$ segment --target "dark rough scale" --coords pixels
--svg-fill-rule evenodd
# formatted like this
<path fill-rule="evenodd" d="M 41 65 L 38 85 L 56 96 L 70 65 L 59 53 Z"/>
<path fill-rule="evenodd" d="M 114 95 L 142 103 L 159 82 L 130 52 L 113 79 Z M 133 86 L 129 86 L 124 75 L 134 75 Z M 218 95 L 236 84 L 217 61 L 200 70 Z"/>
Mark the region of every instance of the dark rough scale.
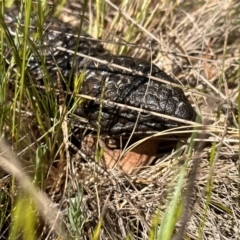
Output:
<path fill-rule="evenodd" d="M 38 52 L 38 54 L 30 47 L 31 51 L 30 60 L 28 63 L 28 71 L 34 80 L 40 84 L 48 71 L 47 78 L 52 80 L 48 82 L 56 82 L 57 72 L 60 72 L 68 85 L 73 87 L 72 78 L 70 78 L 70 72 L 77 73 L 84 69 L 85 73 L 85 77 L 82 87 L 79 92 L 90 96 L 99 98 L 103 95 L 106 100 L 131 106 L 188 120 L 194 120 L 195 116 L 195 112 L 181 89 L 152 80 L 145 76 L 140 76 L 135 72 L 141 72 L 147 75 L 151 75 L 172 82 L 176 82 L 171 77 L 149 62 L 139 59 L 121 56 L 115 56 L 111 55 L 97 42 L 90 36 L 86 34 L 81 35 L 79 45 L 73 31 L 69 26 L 54 18 L 48 17 L 45 22 L 42 41 L 33 39 L 34 33 L 37 32 L 36 27 L 31 28 L 29 38 L 33 41 Z M 100 113 L 100 125 L 101 133 L 108 135 L 130 135 L 135 127 L 135 133 L 144 135 L 148 132 L 154 132 L 182 125 L 181 123 L 162 118 L 145 113 L 141 113 L 127 108 L 122 108 L 110 103 L 104 103 L 100 112 L 100 101 L 84 100 L 81 106 L 77 108 L 75 113 L 87 118 L 91 126 L 96 129 L 99 127 L 98 118 Z M 134 72 L 131 73 L 108 65 L 101 64 L 89 59 L 84 59 L 78 56 L 76 58 L 73 54 L 58 50 L 56 47 L 61 47 L 111 62 L 130 69 Z M 19 11 L 14 8 L 7 11 L 4 17 L 5 23 L 13 36 L 16 31 L 16 17 Z M 33 18 L 32 23 L 35 27 L 38 20 Z M 9 52 L 9 48 L 5 46 L 7 52 Z M 23 46 L 16 46 L 18 50 Z M 46 65 L 45 71 L 42 67 Z"/>
<path fill-rule="evenodd" d="M 131 106 L 187 120 L 194 120 L 195 116 L 195 112 L 181 89 L 152 80 L 144 76 L 137 75 L 136 72 L 142 72 L 142 73 L 175 83 L 173 79 L 155 65 L 140 59 L 121 56 L 113 56 L 108 55 L 101 59 L 133 70 L 133 74 L 108 65 L 97 63 L 92 60 L 86 59 L 80 64 L 80 68 L 85 69 L 85 78 L 80 93 L 86 94 L 90 96 L 99 98 L 104 95 L 104 100 L 106 100 Z M 132 133 L 135 125 L 135 134 L 147 134 L 147 132 L 153 132 L 183 125 L 181 123 L 162 118 L 145 113 L 141 113 L 127 108 L 122 108 L 110 103 L 103 103 L 101 111 L 100 121 L 101 132 L 108 135 L 127 135 Z M 99 101 L 85 100 L 77 111 L 78 114 L 85 116 L 96 130 L 99 126 L 98 122 L 99 112 Z"/>
<path fill-rule="evenodd" d="M 34 52 L 34 48 L 30 47 L 31 51 L 31 55 L 28 64 L 28 70 L 33 79 L 40 82 L 47 71 L 48 75 L 47 77 L 55 81 L 57 76 L 56 74 L 60 72 L 63 78 L 61 79 L 69 80 L 69 76 L 72 69 L 74 77 L 74 72 L 78 68 L 78 64 L 83 60 L 83 58 L 62 50 L 58 50 L 57 47 L 61 47 L 72 51 L 91 56 L 96 56 L 110 54 L 98 42 L 89 35 L 84 33 L 80 35 L 80 39 L 78 41 L 78 35 L 71 27 L 55 18 L 48 16 L 44 23 L 42 39 L 39 36 L 37 39 L 33 40 L 33 36 L 38 32 L 37 26 L 38 26 L 36 17 L 32 19 L 29 36 L 34 42 L 34 47 L 37 49 L 38 53 Z M 4 20 L 10 33 L 14 36 L 16 31 L 17 24 L 16 17 L 19 13 L 19 9 L 15 7 L 6 10 L 4 17 Z M 19 28 L 20 36 L 22 36 L 24 31 L 24 27 L 22 23 Z M 20 44 L 16 49 L 23 49 Z M 8 52 L 8 48 L 6 48 L 6 52 Z M 43 66 L 47 66 L 45 70 Z M 19 40 L 18 44 L 22 42 Z"/>

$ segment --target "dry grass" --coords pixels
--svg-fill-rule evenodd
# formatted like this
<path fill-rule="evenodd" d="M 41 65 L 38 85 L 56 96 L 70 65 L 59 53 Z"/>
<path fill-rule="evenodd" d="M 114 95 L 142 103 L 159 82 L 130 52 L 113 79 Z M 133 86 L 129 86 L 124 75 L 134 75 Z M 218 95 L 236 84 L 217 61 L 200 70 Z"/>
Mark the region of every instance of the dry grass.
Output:
<path fill-rule="evenodd" d="M 64 238 L 59 232 L 63 231 L 67 239 L 179 239 L 239 239 L 240 210 L 239 203 L 239 122 L 238 118 L 239 66 L 239 24 L 240 4 L 235 1 L 210 1 L 193 3 L 188 1 L 114 1 L 116 5 L 107 0 L 98 4 L 87 3 L 82 27 L 95 37 L 101 37 L 103 44 L 112 53 L 147 59 L 179 80 L 201 119 L 201 123 L 188 141 L 179 141 L 178 146 L 169 151 L 163 151 L 154 163 L 136 174 L 127 175 L 116 169 L 111 170 L 107 174 L 95 165 L 82 160 L 84 156 L 72 153 L 68 140 L 69 126 L 65 124 L 64 106 L 56 106 L 62 111 L 55 114 L 53 122 L 49 121 L 48 113 L 41 115 L 35 107 L 32 115 L 25 115 L 16 137 L 13 133 L 13 124 L 8 124 L 13 108 L 3 105 L 6 114 L 2 115 L 1 131 L 26 168 L 25 172 L 29 171 L 33 177 L 34 182 L 51 200 L 60 211 L 66 228 L 58 228 L 53 236 L 57 239 Z M 12 178 L 2 173 L 1 185 L 7 194 L 1 194 L 1 204 L 6 208 L 1 213 L 1 236 L 9 224 L 9 206 L 14 202 L 16 190 Z M 79 23 L 84 5 L 72 0 L 60 10 L 62 19 L 69 22 L 76 29 Z M 21 184 L 25 178 L 21 170 L 19 175 L 3 162 L 10 159 L 1 153 L 1 165 L 5 171 L 16 176 Z M 163 138 L 179 135 L 180 129 L 158 134 Z M 50 239 L 49 229 L 54 225 L 50 222 L 40 238 Z M 176 224 L 172 237 L 171 227 L 173 223 Z M 39 197 L 30 192 L 31 196 L 39 201 Z M 179 213 L 169 220 L 171 213 Z M 29 102 L 28 97 L 23 97 L 23 101 Z M 24 109 L 27 114 L 29 110 L 27 105 Z M 176 202 L 179 206 L 173 212 Z M 163 144 L 171 144 L 164 139 Z M 51 212 L 54 217 L 56 212 Z M 41 123 L 41 127 L 35 127 Z"/>

